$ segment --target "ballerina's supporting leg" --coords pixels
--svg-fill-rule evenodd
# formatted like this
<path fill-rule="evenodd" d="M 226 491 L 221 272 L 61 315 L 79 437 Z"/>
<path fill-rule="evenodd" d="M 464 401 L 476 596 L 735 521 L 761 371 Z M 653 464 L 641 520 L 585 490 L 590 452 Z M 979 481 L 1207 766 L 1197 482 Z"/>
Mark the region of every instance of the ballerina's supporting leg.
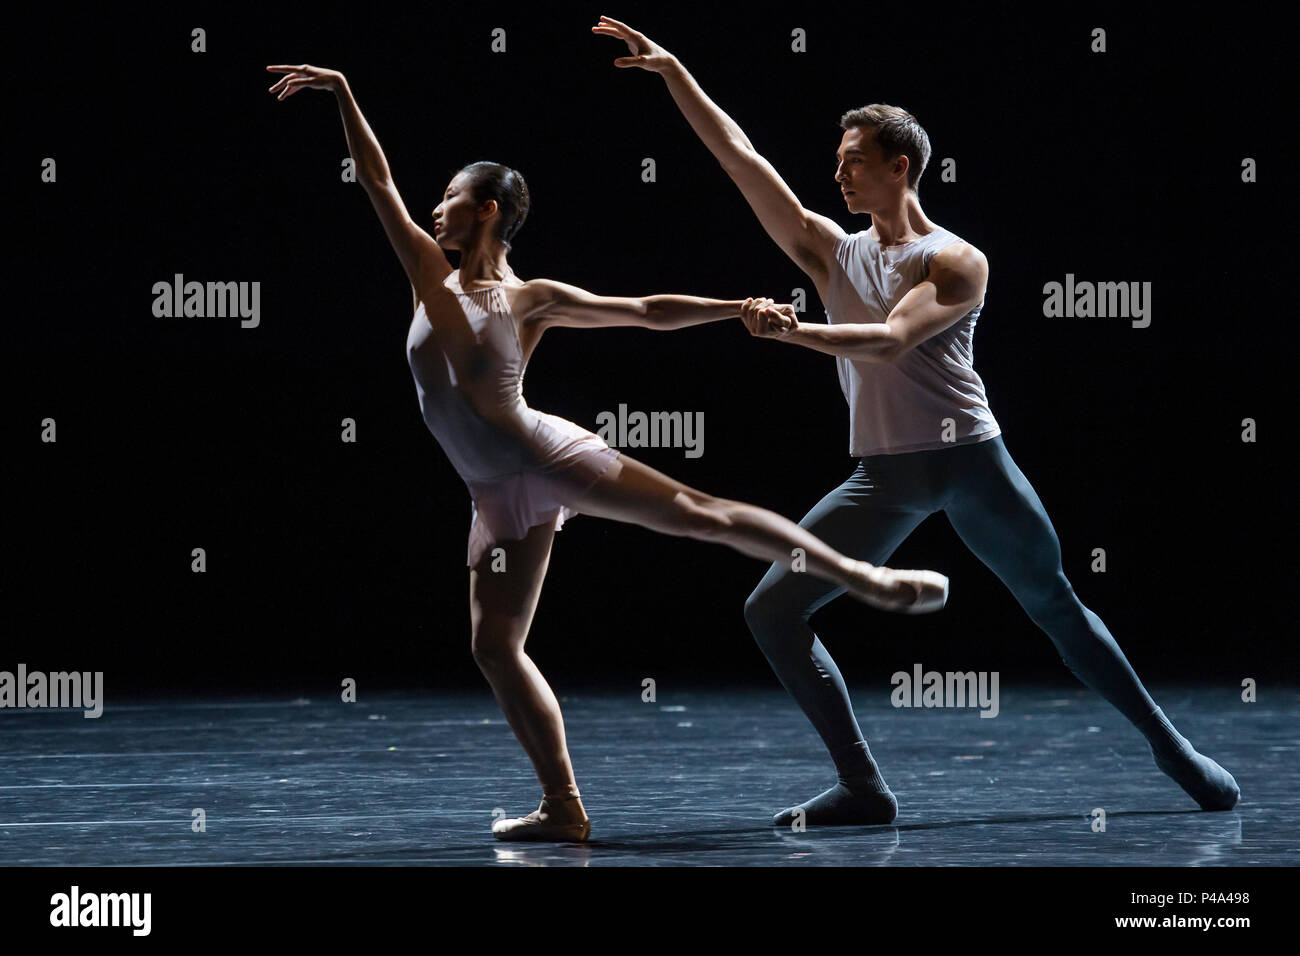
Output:
<path fill-rule="evenodd" d="M 948 579 L 931 571 L 896 571 L 849 558 L 785 517 L 751 504 L 712 496 L 689 487 L 621 453 L 592 488 L 579 498 L 573 506 L 583 513 L 636 524 L 663 533 L 723 543 L 748 556 L 791 566 L 796 548 L 803 552 L 806 573 L 833 582 L 867 604 L 886 610 L 917 613 L 939 610 L 947 601 Z"/>
<path fill-rule="evenodd" d="M 591 828 L 580 797 L 567 747 L 562 715 L 554 693 L 524 649 L 548 565 L 554 530 L 549 524 L 532 528 L 522 541 L 500 543 L 505 552 L 504 570 L 491 571 L 492 554 L 488 553 L 470 573 L 470 592 L 473 654 L 512 730 L 529 756 L 544 791 L 540 809 L 522 818 L 497 821 L 492 830 L 499 839 L 584 840 Z"/>

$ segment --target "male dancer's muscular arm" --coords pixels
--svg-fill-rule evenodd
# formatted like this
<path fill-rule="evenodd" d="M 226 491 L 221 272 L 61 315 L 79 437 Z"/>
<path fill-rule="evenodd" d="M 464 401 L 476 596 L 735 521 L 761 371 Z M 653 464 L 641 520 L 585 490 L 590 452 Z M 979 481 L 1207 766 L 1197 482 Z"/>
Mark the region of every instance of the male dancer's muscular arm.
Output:
<path fill-rule="evenodd" d="M 765 299 L 750 300 L 742 308 L 742 318 L 752 335 L 768 337 L 857 361 L 887 363 L 947 328 L 984 300 L 988 271 L 986 258 L 974 246 L 961 242 L 945 247 L 932 258 L 928 276 L 907 292 L 882 323 L 847 323 L 830 325 L 798 323 L 791 306 L 778 306 Z"/>
<path fill-rule="evenodd" d="M 799 267 L 823 289 L 836 242 L 845 234 L 836 222 L 805 209 L 771 164 L 757 152 L 740 127 L 711 101 L 677 58 L 628 26 L 604 16 L 592 32 L 625 40 L 633 56 L 617 58 L 614 64 L 619 67 L 636 67 L 661 74 L 682 114 L 744 195 L 766 232 Z"/>
<path fill-rule="evenodd" d="M 676 57 L 623 23 L 604 16 L 592 32 L 625 40 L 633 56 L 615 59 L 616 67 L 636 67 L 661 74 L 685 118 L 743 193 L 771 238 L 813 279 L 824 299 L 836 242 L 846 234 L 836 222 L 805 209 L 768 161 L 758 154 L 739 126 L 710 100 Z M 884 324 L 800 324 L 789 308 L 776 312 L 767 299 L 767 309 L 755 311 L 752 305 L 742 315 L 753 334 L 782 340 L 857 361 L 889 362 L 952 324 L 983 300 L 988 264 L 978 249 L 960 242 L 939 252 L 932 261 L 930 275 L 899 302 Z"/>

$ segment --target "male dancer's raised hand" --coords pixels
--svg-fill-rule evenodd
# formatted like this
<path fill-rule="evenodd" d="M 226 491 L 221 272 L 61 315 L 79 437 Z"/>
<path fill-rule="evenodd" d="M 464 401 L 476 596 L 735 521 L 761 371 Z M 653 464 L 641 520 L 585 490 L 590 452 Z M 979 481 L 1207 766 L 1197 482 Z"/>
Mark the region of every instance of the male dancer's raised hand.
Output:
<path fill-rule="evenodd" d="M 303 64 L 298 66 L 280 65 L 267 65 L 266 70 L 273 72 L 286 74 L 267 91 L 273 93 L 279 93 L 277 101 L 283 100 L 304 88 L 337 91 L 345 82 L 343 75 L 338 71 Z"/>
<path fill-rule="evenodd" d="M 806 209 L 770 163 L 758 153 L 741 128 L 706 95 L 678 58 L 629 26 L 603 16 L 591 32 L 624 41 L 633 55 L 616 58 L 614 64 L 621 68 L 637 67 L 661 75 L 685 119 L 743 194 L 769 236 L 813 281 L 824 299 L 836 242 L 846 234 L 835 221 Z"/>
<path fill-rule="evenodd" d="M 620 68 L 640 68 L 652 72 L 662 72 L 673 64 L 675 58 L 665 50 L 625 24 L 611 18 L 602 16 L 598 25 L 592 28 L 593 33 L 619 38 L 625 41 L 633 56 L 615 58 L 614 65 Z"/>

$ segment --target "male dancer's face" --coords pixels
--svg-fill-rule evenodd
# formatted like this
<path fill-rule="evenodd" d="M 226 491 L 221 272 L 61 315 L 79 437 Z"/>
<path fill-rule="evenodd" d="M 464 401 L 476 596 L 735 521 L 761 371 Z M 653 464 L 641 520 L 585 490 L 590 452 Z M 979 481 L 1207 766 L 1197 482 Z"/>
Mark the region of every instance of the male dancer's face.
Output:
<path fill-rule="evenodd" d="M 835 179 L 840 185 L 848 210 L 853 213 L 871 213 L 887 209 L 896 204 L 898 195 L 906 188 L 907 157 L 901 155 L 885 161 L 878 144 L 874 142 L 875 127 L 853 127 L 844 131 L 838 152 Z"/>

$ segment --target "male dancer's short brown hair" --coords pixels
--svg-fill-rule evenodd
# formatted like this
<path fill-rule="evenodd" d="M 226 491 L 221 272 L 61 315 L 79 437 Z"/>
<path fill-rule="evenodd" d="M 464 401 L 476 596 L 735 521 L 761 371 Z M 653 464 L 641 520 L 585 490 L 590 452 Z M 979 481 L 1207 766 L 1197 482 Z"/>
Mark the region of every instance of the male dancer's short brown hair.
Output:
<path fill-rule="evenodd" d="M 872 104 L 844 113 L 840 120 L 840 127 L 845 130 L 855 127 L 871 127 L 875 129 L 874 140 L 881 149 L 883 157 L 887 160 L 901 154 L 909 157 L 908 186 L 915 193 L 919 193 L 918 184 L 931 156 L 931 148 L 928 136 L 914 116 L 901 108 L 883 104 Z"/>

